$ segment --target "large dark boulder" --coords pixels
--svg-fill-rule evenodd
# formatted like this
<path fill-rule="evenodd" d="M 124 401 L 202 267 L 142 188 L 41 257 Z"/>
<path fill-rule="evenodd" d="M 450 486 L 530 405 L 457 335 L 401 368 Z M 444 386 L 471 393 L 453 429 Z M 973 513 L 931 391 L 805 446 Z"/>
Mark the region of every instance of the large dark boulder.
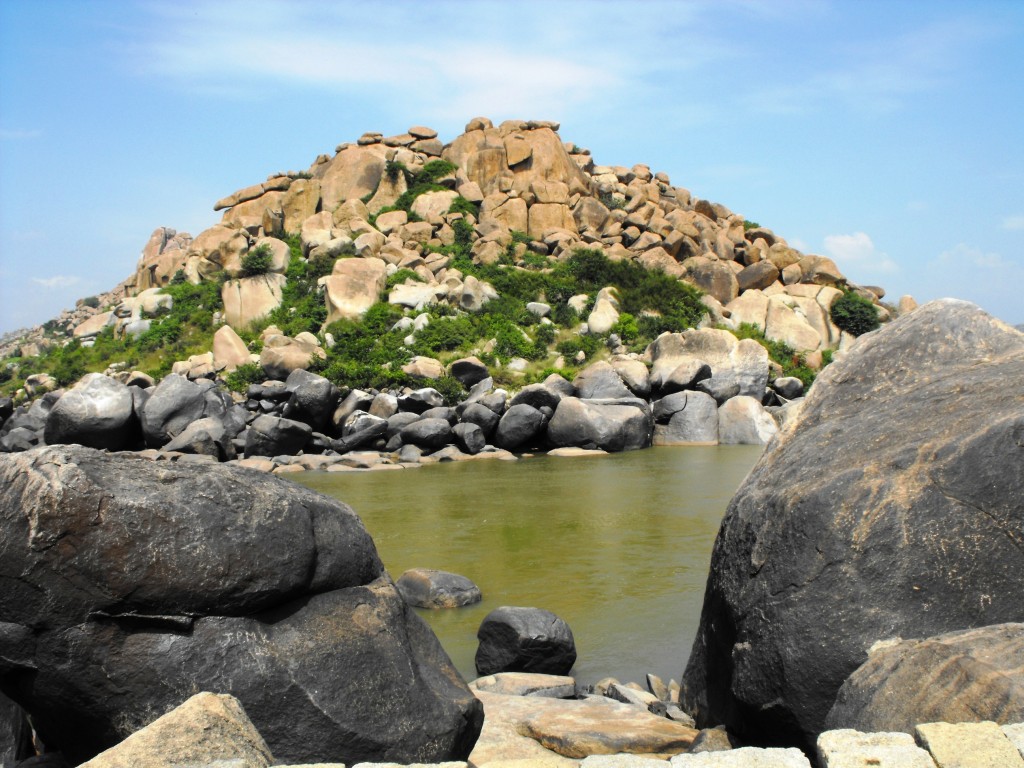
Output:
<path fill-rule="evenodd" d="M 290 396 L 284 408 L 282 415 L 287 418 L 305 423 L 317 431 L 323 432 L 331 422 L 331 418 L 338 403 L 340 392 L 337 386 L 326 378 L 302 369 L 296 369 L 289 374 L 285 384 Z"/>
<path fill-rule="evenodd" d="M 611 364 L 606 361 L 598 361 L 583 369 L 576 377 L 573 382 L 578 397 L 582 399 L 609 399 L 630 398 L 634 396 L 632 391 L 628 388 L 619 374 Z"/>
<path fill-rule="evenodd" d="M 24 712 L 19 706 L 4 695 L 0 694 L 0 766 L 13 766 L 20 760 L 34 755 L 34 751 L 31 747 L 31 730 L 26 720 Z"/>
<path fill-rule="evenodd" d="M 493 433 L 499 422 L 501 417 L 489 408 L 478 403 L 471 403 L 462 410 L 461 415 L 461 419 L 463 423 L 474 424 L 480 428 L 486 438 L 489 438 Z"/>
<path fill-rule="evenodd" d="M 550 444 L 561 447 L 571 446 L 616 452 L 649 447 L 652 443 L 654 423 L 649 406 L 644 401 L 630 397 L 612 400 L 586 400 L 570 397 L 561 400 L 548 426 L 547 435 Z"/>
<path fill-rule="evenodd" d="M 220 419 L 212 417 L 207 417 L 192 423 L 179 435 L 163 446 L 162 451 L 212 456 L 219 461 L 227 461 L 236 458 L 236 451 L 232 442 L 233 436 L 226 428 L 224 422 Z"/>
<path fill-rule="evenodd" d="M 513 450 L 528 446 L 537 440 L 543 429 L 547 420 L 544 414 L 538 409 L 526 404 L 517 404 L 510 407 L 501 417 L 494 434 L 494 445 L 507 450 Z"/>
<path fill-rule="evenodd" d="M 267 415 L 263 415 L 256 418 L 250 425 L 245 438 L 245 453 L 247 457 L 258 456 L 294 455 L 303 449 L 312 436 L 313 429 L 303 422 Z"/>
<path fill-rule="evenodd" d="M 181 433 L 193 422 L 206 417 L 222 417 L 228 408 L 223 395 L 212 381 L 205 380 L 193 382 L 177 374 L 169 374 L 158 384 L 142 407 L 140 416 L 143 435 L 148 446 L 159 448 Z"/>
<path fill-rule="evenodd" d="M 852 728 L 863 732 L 902 731 L 913 734 L 916 725 L 923 722 L 969 722 L 992 721 L 1004 724 L 1024 722 L 1024 623 L 1009 623 L 949 633 L 921 640 L 906 640 L 872 649 L 867 660 L 844 682 L 826 720 L 827 729 Z"/>
<path fill-rule="evenodd" d="M 78 446 L 56 446 L 0 457 L 0 690 L 28 711 L 43 739 L 77 763 L 121 740 L 151 716 L 170 710 L 197 689 L 236 695 L 278 759 L 287 762 L 357 761 L 432 762 L 466 757 L 481 726 L 481 706 L 469 693 L 431 632 L 398 595 L 357 515 L 346 505 L 268 474 L 229 465 L 195 465 L 149 461 L 131 454 L 107 454 Z"/>
<path fill-rule="evenodd" d="M 101 449 L 118 450 L 135 445 L 141 436 L 133 408 L 133 397 L 128 387 L 116 380 L 100 374 L 88 374 L 58 400 L 48 414 L 44 431 L 45 443 L 52 444 L 74 443 Z"/>
<path fill-rule="evenodd" d="M 475 666 L 479 675 L 488 675 L 503 672 L 530 672 L 565 676 L 571 669 L 577 657 L 573 634 L 568 624 L 554 613 L 539 608 L 503 606 L 493 610 L 485 617 L 478 630 L 479 645 L 475 657 Z"/>
<path fill-rule="evenodd" d="M 453 442 L 454 438 L 451 426 L 446 419 L 438 418 L 422 418 L 402 428 L 399 434 L 403 443 L 416 445 L 424 449 L 433 450 L 440 448 Z"/>
<path fill-rule="evenodd" d="M 1024 621 L 1024 336 L 964 301 L 944 300 L 930 303 L 859 340 L 852 349 L 820 374 L 799 415 L 779 433 L 730 503 L 715 543 L 700 624 L 684 677 L 681 704 L 701 725 L 724 724 L 746 742 L 812 745 L 842 683 L 866 658 L 874 642 L 894 637 L 926 637 L 974 626 Z"/>

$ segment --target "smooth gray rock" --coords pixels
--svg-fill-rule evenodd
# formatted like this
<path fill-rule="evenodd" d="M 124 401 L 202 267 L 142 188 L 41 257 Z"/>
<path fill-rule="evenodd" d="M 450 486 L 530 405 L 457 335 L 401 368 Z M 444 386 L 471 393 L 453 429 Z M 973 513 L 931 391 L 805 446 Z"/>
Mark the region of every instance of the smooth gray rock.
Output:
<path fill-rule="evenodd" d="M 398 402 L 399 410 L 421 414 L 428 409 L 444 405 L 444 400 L 442 396 L 436 389 L 427 387 L 415 390 L 399 397 Z"/>
<path fill-rule="evenodd" d="M 337 406 L 340 394 L 339 388 L 326 378 L 302 369 L 296 369 L 289 374 L 285 382 L 286 389 L 291 394 L 281 414 L 286 418 L 306 423 L 316 431 L 324 431 L 331 422 L 331 418 Z"/>
<path fill-rule="evenodd" d="M 805 388 L 803 383 L 799 378 L 791 377 L 777 377 L 771 384 L 771 388 L 779 395 L 787 400 L 792 400 L 802 396 Z"/>
<path fill-rule="evenodd" d="M 598 361 L 585 368 L 575 377 L 573 384 L 580 399 L 613 399 L 630 398 L 634 396 L 632 391 L 628 388 L 616 370 L 607 361 Z"/>
<path fill-rule="evenodd" d="M 481 727 L 482 709 L 463 684 L 432 633 L 398 595 L 358 517 L 348 506 L 274 476 L 230 465 L 154 462 L 129 454 L 112 455 L 78 446 L 55 446 L 0 458 L 0 686 L 29 712 L 45 744 L 62 749 L 75 765 L 120 741 L 158 712 L 168 711 L 192 690 L 217 690 L 237 697 L 279 761 L 297 763 L 328 760 L 416 762 L 466 758 Z M 381 691 L 403 692 L 382 700 Z"/>
<path fill-rule="evenodd" d="M 490 409 L 485 406 L 478 403 L 471 403 L 462 410 L 461 417 L 462 422 L 477 425 L 482 431 L 485 437 L 488 438 L 492 435 L 500 420 L 500 416 Z"/>
<path fill-rule="evenodd" d="M 470 455 L 475 455 L 481 452 L 486 446 L 486 438 L 482 429 L 475 424 L 469 423 L 462 423 L 455 425 L 452 429 L 455 443 L 461 450 Z"/>
<path fill-rule="evenodd" d="M 300 422 L 268 415 L 263 415 L 256 418 L 250 425 L 246 433 L 245 451 L 246 457 L 263 456 L 294 455 L 301 451 L 312 436 L 312 428 L 308 425 Z"/>
<path fill-rule="evenodd" d="M 515 394 L 509 402 L 510 407 L 522 404 L 528 405 L 539 410 L 544 407 L 556 408 L 558 403 L 563 395 L 557 390 L 540 383 L 528 385 Z"/>
<path fill-rule="evenodd" d="M 894 636 L 927 637 L 972 626 L 1024 621 L 1024 504 L 1024 336 L 966 302 L 945 299 L 928 304 L 858 339 L 845 355 L 821 372 L 793 423 L 774 440 L 731 501 L 715 543 L 699 629 L 684 676 L 680 703 L 700 724 L 723 723 L 746 743 L 801 743 L 810 751 L 842 684 L 865 661 L 874 642 Z"/>
<path fill-rule="evenodd" d="M 737 396 L 740 394 L 740 384 L 730 378 L 721 378 L 712 376 L 712 377 L 699 381 L 694 385 L 694 389 L 710 396 L 720 405 L 724 404 L 728 400 Z"/>
<path fill-rule="evenodd" d="M 718 439 L 720 444 L 727 445 L 735 444 L 764 445 L 778 432 L 778 424 L 756 399 L 745 396 L 738 396 L 727 400 L 718 410 Z"/>
<path fill-rule="evenodd" d="M 436 418 L 422 418 L 401 429 L 400 434 L 403 443 L 412 444 L 428 450 L 435 450 L 453 442 L 454 438 L 451 425 L 446 419 Z"/>
<path fill-rule="evenodd" d="M 552 445 L 560 447 L 568 446 L 599 449 L 613 452 L 638 449 L 651 446 L 654 429 L 653 418 L 646 402 L 632 397 L 610 400 L 584 400 L 567 396 L 561 400 L 548 426 L 547 437 Z"/>
<path fill-rule="evenodd" d="M 204 417 L 221 417 L 227 409 L 227 404 L 213 383 L 208 381 L 192 382 L 180 375 L 170 374 L 160 382 L 143 405 L 140 419 L 143 435 L 148 446 L 159 448 L 184 431 L 188 425 Z"/>
<path fill-rule="evenodd" d="M 712 397 L 702 392 L 687 391 L 673 394 L 655 403 L 655 415 L 671 412 L 666 424 L 656 424 L 654 431 L 654 445 L 682 445 L 695 443 L 714 444 L 719 440 L 719 410 L 715 401 Z"/>
<path fill-rule="evenodd" d="M 479 643 L 475 658 L 476 671 L 481 675 L 489 675 L 501 672 L 536 672 L 555 675 L 567 675 L 577 658 L 573 634 L 567 623 L 553 613 L 539 608 L 503 606 L 492 610 L 483 620 L 477 634 Z"/>
<path fill-rule="evenodd" d="M 537 409 L 527 404 L 517 404 L 510 407 L 501 418 L 494 434 L 494 443 L 497 447 L 510 450 L 528 446 L 540 436 L 546 420 L 544 415 Z"/>
<path fill-rule="evenodd" d="M 197 454 L 213 456 L 219 461 L 227 461 L 236 458 L 236 451 L 231 441 L 232 437 L 227 431 L 223 422 L 219 419 L 212 417 L 207 417 L 192 423 L 179 435 L 163 446 L 162 451 L 171 451 L 189 454 Z"/>
<path fill-rule="evenodd" d="M 90 447 L 111 450 L 120 450 L 140 443 L 141 433 L 134 411 L 131 391 L 121 382 L 98 373 L 86 375 L 57 401 L 48 413 L 44 430 L 44 438 L 47 444 L 76 443 Z"/>

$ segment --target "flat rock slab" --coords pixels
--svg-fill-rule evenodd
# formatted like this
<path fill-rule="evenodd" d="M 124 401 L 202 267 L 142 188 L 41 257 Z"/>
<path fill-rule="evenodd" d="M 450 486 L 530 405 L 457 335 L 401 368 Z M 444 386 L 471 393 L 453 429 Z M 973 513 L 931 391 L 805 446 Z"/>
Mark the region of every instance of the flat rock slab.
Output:
<path fill-rule="evenodd" d="M 916 729 L 917 738 L 930 752 L 938 768 L 1024 768 L 1024 759 L 997 724 L 989 720 L 978 723 L 931 723 L 918 725 Z"/>
<path fill-rule="evenodd" d="M 817 740 L 818 759 L 822 768 L 935 768 L 935 764 L 930 755 L 918 746 L 910 734 L 901 732 L 866 733 L 850 729 L 842 729 L 823 732 Z"/>
<path fill-rule="evenodd" d="M 790 748 L 783 749 L 775 748 L 766 749 L 746 747 L 734 750 L 677 755 L 670 760 L 671 768 L 811 768 L 809 761 L 800 749 Z"/>
<path fill-rule="evenodd" d="M 550 706 L 566 703 L 559 700 L 540 697 L 513 696 L 476 690 L 474 694 L 484 707 L 484 723 L 479 737 L 469 757 L 469 762 L 480 767 L 495 762 L 525 761 L 514 768 L 533 768 L 532 761 L 555 761 L 571 762 L 520 732 L 520 724 L 529 716 Z"/>
<path fill-rule="evenodd" d="M 581 700 L 566 701 L 554 700 L 547 706 L 531 714 L 523 721 L 520 732 L 537 740 L 541 745 L 566 757 L 584 758 L 590 755 L 624 753 L 658 755 L 664 756 L 676 754 L 688 749 L 698 732 L 694 729 L 611 700 L 597 697 Z"/>
<path fill-rule="evenodd" d="M 543 697 L 561 699 L 572 698 L 576 692 L 575 679 L 569 676 L 551 675 L 536 673 L 514 672 L 506 672 L 481 677 L 469 684 L 470 689 L 474 691 L 485 691 L 513 696 Z"/>

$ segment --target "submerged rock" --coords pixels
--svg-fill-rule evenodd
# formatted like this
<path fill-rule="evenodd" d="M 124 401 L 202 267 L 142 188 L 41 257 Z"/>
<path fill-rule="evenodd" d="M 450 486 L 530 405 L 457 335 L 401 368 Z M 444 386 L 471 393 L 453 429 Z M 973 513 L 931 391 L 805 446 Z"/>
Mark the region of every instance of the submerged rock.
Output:
<path fill-rule="evenodd" d="M 416 568 L 405 571 L 395 584 L 399 592 L 407 603 L 415 607 L 426 608 L 454 608 L 478 603 L 483 599 L 480 590 L 470 579 L 458 574 L 432 569 Z"/>

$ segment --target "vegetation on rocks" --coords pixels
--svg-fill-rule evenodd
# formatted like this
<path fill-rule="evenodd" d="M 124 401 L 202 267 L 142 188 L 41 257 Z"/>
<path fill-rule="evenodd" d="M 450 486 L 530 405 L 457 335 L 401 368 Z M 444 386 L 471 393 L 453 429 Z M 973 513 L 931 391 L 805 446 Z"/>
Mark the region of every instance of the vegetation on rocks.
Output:
<path fill-rule="evenodd" d="M 848 289 L 841 297 L 836 300 L 831 309 L 831 317 L 836 326 L 854 336 L 859 336 L 878 328 L 880 324 L 878 313 L 873 303 L 868 299 Z"/>

